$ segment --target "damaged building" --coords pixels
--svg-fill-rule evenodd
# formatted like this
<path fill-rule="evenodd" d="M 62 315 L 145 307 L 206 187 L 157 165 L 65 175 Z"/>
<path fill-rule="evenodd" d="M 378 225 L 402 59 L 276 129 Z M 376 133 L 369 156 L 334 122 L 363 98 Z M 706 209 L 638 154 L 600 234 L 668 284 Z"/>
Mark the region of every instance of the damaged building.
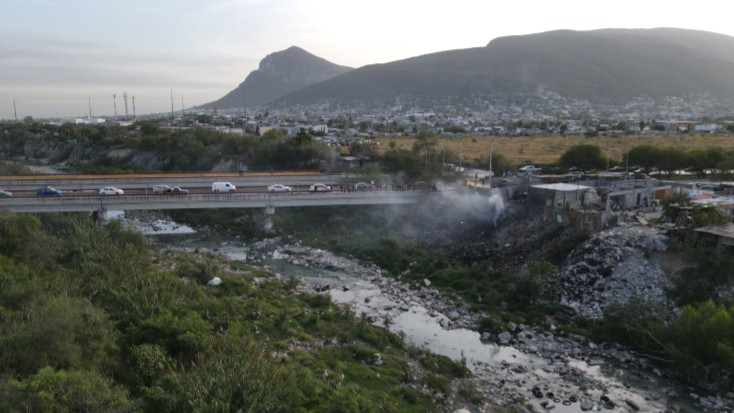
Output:
<path fill-rule="evenodd" d="M 542 216 L 544 221 L 571 226 L 580 231 L 590 233 L 614 224 L 620 214 L 629 211 L 637 211 L 650 212 L 659 205 L 659 201 L 669 196 L 672 192 L 671 186 L 661 185 L 659 181 L 652 179 L 637 180 L 633 179 L 620 179 L 615 176 L 599 176 L 570 183 L 563 182 L 530 184 L 527 190 L 527 200 L 528 216 Z"/>

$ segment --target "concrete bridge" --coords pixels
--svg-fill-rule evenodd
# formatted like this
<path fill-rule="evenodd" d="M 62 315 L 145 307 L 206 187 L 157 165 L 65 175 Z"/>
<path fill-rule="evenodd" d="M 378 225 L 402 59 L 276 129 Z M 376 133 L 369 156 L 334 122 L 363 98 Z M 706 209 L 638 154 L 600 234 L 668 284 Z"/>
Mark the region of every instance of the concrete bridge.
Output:
<path fill-rule="evenodd" d="M 354 205 L 411 204 L 430 196 L 432 192 L 380 190 L 381 191 L 323 192 L 312 192 L 304 191 L 271 193 L 267 192 L 201 193 L 195 193 L 187 195 L 155 195 L 151 194 L 108 196 L 91 195 L 59 196 L 33 196 L 0 198 L 0 210 L 35 213 L 84 211 L 91 212 L 103 212 L 111 210 L 151 210 L 184 209 L 235 208 L 261 208 Z"/>
<path fill-rule="evenodd" d="M 266 216 L 265 229 L 272 229 L 271 217 L 277 207 L 407 204 L 415 203 L 430 196 L 433 192 L 386 189 L 362 191 L 343 191 L 338 189 L 353 188 L 353 184 L 340 184 L 344 177 L 339 174 L 325 174 L 312 171 L 258 171 L 238 173 L 217 173 L 211 172 L 189 173 L 113 174 L 77 175 L 44 175 L 0 176 L 0 187 L 13 191 L 14 197 L 0 198 L 0 210 L 25 213 L 68 212 L 91 212 L 103 219 L 108 211 L 233 208 L 263 208 Z M 188 195 L 153 194 L 152 186 L 162 184 L 190 189 Z M 215 181 L 232 182 L 237 188 L 237 192 L 223 193 L 211 193 L 211 184 Z M 36 189 L 47 185 L 63 191 L 63 196 L 35 196 Z M 126 191 L 124 195 L 106 196 L 98 195 L 98 188 L 113 185 Z M 264 187 L 274 183 L 287 184 L 295 189 L 291 192 L 267 192 Z M 324 192 L 312 192 L 307 189 L 314 183 L 332 184 L 334 191 Z"/>

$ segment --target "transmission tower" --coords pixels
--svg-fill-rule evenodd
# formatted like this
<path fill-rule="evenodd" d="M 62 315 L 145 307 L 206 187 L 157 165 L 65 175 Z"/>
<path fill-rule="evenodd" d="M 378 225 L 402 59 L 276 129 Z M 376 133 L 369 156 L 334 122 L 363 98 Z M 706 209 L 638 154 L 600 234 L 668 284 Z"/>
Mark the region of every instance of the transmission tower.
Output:
<path fill-rule="evenodd" d="M 128 96 L 126 92 L 124 92 L 123 97 L 125 104 L 125 118 L 126 120 L 129 119 L 128 108 Z"/>

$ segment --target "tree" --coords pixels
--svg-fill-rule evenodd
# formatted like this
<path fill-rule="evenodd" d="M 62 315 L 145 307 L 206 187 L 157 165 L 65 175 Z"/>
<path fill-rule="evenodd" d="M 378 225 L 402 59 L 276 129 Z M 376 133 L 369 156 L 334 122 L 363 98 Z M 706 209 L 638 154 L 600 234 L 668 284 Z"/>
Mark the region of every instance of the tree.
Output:
<path fill-rule="evenodd" d="M 7 412 L 36 412 L 43 413 L 88 412 L 115 412 L 120 413 L 138 411 L 137 406 L 129 398 L 126 390 L 103 377 L 97 371 L 61 370 L 57 371 L 50 367 L 44 367 L 34 375 L 24 380 L 13 380 L 0 384 L 0 410 Z"/>
<path fill-rule="evenodd" d="M 305 128 L 301 128 L 297 134 L 293 137 L 289 139 L 289 143 L 294 146 L 302 146 L 310 144 L 313 140 L 312 136 L 307 132 Z"/>
<path fill-rule="evenodd" d="M 656 160 L 657 166 L 662 170 L 667 172 L 669 176 L 673 175 L 674 171 L 687 167 L 685 154 L 681 150 L 673 148 L 664 148 L 659 150 L 657 159 Z"/>
<path fill-rule="evenodd" d="M 45 366 L 64 369 L 105 370 L 115 364 L 113 359 L 117 350 L 114 325 L 105 312 L 94 306 L 87 299 L 65 297 L 51 298 L 42 296 L 26 305 L 24 311 L 15 313 L 13 317 L 6 320 L 0 326 L 0 365 L 19 374 L 29 374 Z"/>
<path fill-rule="evenodd" d="M 438 138 L 432 131 L 424 130 L 417 134 L 415 144 L 414 142 L 413 150 L 415 153 L 419 153 L 423 152 L 425 159 L 424 165 L 427 165 L 429 156 L 435 153 L 435 149 L 438 142 Z"/>
<path fill-rule="evenodd" d="M 639 145 L 632 148 L 628 153 L 628 159 L 630 164 L 644 166 L 649 171 L 652 166 L 658 166 L 657 161 L 660 157 L 660 149 L 652 145 Z"/>
<path fill-rule="evenodd" d="M 600 147 L 596 145 L 584 144 L 573 146 L 562 155 L 559 162 L 563 167 L 579 167 L 585 170 L 592 170 L 605 169 L 606 163 L 606 159 Z"/>

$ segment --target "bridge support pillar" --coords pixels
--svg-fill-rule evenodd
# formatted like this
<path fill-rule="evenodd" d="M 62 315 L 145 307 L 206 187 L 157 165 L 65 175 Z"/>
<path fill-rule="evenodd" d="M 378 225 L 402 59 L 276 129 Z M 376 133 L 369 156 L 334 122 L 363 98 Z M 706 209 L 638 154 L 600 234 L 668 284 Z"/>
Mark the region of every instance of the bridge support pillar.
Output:
<path fill-rule="evenodd" d="M 265 217 L 263 223 L 263 229 L 267 232 L 273 232 L 272 214 L 273 216 L 275 212 L 275 210 L 274 206 L 270 205 L 269 205 L 264 208 L 264 213 Z"/>
<path fill-rule="evenodd" d="M 94 223 L 104 223 L 107 219 L 107 210 L 104 208 L 100 208 L 100 209 L 93 212 L 92 214 L 92 218 Z"/>

